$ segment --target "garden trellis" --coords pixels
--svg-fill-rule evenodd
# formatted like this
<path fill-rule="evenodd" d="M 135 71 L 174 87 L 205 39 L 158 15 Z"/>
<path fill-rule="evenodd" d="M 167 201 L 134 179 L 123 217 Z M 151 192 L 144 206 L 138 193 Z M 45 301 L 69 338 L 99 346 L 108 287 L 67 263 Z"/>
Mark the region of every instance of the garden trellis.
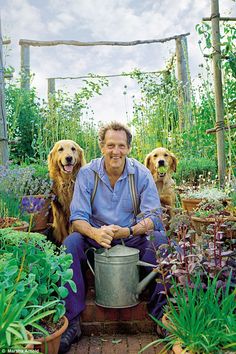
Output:
<path fill-rule="evenodd" d="M 176 40 L 176 47 L 177 67 L 179 87 L 179 113 L 180 131 L 184 130 L 186 117 L 187 117 L 188 122 L 191 122 L 191 111 L 190 88 L 190 81 L 188 77 L 188 66 L 187 43 L 186 37 L 191 33 L 185 33 L 183 34 L 177 35 L 161 39 L 141 40 L 137 40 L 128 42 L 118 41 L 108 41 L 86 42 L 71 40 L 40 41 L 24 39 L 20 39 L 19 43 L 21 47 L 21 87 L 25 89 L 30 89 L 30 46 L 55 46 L 59 45 L 86 46 L 132 46 L 144 44 L 163 43 L 173 40 Z M 55 89 L 55 82 L 52 77 L 49 83 L 49 90 L 52 91 Z M 188 107 L 184 113 L 184 106 Z M 106 74 L 102 77 L 108 77 Z"/>

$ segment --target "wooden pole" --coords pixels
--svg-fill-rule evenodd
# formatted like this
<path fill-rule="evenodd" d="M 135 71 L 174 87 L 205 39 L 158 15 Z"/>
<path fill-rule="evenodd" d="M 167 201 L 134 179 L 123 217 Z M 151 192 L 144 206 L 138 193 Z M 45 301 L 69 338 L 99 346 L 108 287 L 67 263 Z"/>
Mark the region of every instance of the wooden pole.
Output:
<path fill-rule="evenodd" d="M 218 0 L 211 0 L 211 18 L 212 30 L 213 64 L 214 89 L 215 95 L 216 126 L 217 149 L 218 169 L 218 174 L 220 185 L 224 186 L 225 182 L 226 168 L 225 146 L 224 127 L 224 113 L 223 100 L 222 85 L 221 62 L 221 56 L 220 35 L 220 31 L 219 20 L 220 16 L 219 11 L 219 5 Z"/>
<path fill-rule="evenodd" d="M 4 77 L 3 56 L 3 44 L 1 30 L 1 17 L 0 20 L 0 164 L 2 165 L 6 165 L 9 159 L 8 143 L 7 134 L 6 114 L 5 103 L 5 96 Z"/>
<path fill-rule="evenodd" d="M 182 34 L 164 38 L 163 39 L 141 40 L 137 40 L 128 42 L 118 41 L 106 41 L 88 42 L 84 42 L 73 40 L 63 40 L 45 41 L 41 41 L 24 39 L 20 39 L 19 42 L 20 45 L 37 46 L 50 46 L 63 45 L 84 46 L 99 46 L 103 45 L 120 46 L 130 46 L 144 44 L 158 43 L 162 43 L 182 37 L 190 35 L 189 31 L 188 33 L 184 33 Z"/>
<path fill-rule="evenodd" d="M 49 78 L 47 79 L 48 83 L 48 100 L 49 100 L 51 96 L 55 94 L 55 78 Z"/>
<path fill-rule="evenodd" d="M 178 99 L 179 121 L 179 129 L 181 133 L 183 131 L 189 127 L 192 121 L 191 105 L 191 101 L 190 82 L 188 72 L 188 61 L 187 42 L 186 37 L 176 38 L 176 54 L 177 68 L 178 90 Z"/>
<path fill-rule="evenodd" d="M 29 45 L 21 45 L 21 88 L 26 90 L 30 90 L 30 49 Z"/>

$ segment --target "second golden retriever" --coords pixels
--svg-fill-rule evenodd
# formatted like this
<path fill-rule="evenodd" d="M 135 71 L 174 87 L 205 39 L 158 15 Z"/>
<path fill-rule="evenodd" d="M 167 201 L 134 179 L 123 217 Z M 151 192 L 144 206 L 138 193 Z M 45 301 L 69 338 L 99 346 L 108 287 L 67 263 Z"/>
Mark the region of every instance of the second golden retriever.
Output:
<path fill-rule="evenodd" d="M 177 165 L 177 160 L 174 154 L 167 149 L 162 147 L 160 147 L 155 149 L 146 156 L 144 164 L 151 172 L 158 190 L 162 206 L 166 207 L 165 206 L 173 208 L 175 207 L 175 201 L 176 197 L 174 189 L 175 183 L 171 177 L 171 173 L 176 171 Z"/>
<path fill-rule="evenodd" d="M 52 202 L 53 224 L 53 237 L 58 244 L 61 244 L 66 237 L 71 232 L 69 220 L 70 214 L 70 205 L 73 194 L 76 176 L 80 168 L 86 163 L 85 160 L 83 150 L 77 143 L 71 140 L 61 140 L 56 142 L 48 157 L 48 163 L 49 175 L 52 181 L 52 191 L 54 195 Z"/>

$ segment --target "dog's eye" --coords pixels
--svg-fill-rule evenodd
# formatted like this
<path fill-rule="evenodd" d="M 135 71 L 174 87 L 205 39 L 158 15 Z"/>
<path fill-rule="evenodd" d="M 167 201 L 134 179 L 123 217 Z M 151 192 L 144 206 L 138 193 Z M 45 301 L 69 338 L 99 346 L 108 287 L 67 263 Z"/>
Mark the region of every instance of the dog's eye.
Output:
<path fill-rule="evenodd" d="M 168 157 L 168 154 L 164 154 L 165 157 Z"/>
<path fill-rule="evenodd" d="M 76 151 L 76 148 L 75 147 L 71 147 L 72 152 L 73 151 Z"/>
<path fill-rule="evenodd" d="M 62 152 L 64 150 L 63 147 L 61 147 L 57 150 L 60 152 Z"/>
<path fill-rule="evenodd" d="M 159 155 L 155 154 L 152 156 L 156 157 Z"/>

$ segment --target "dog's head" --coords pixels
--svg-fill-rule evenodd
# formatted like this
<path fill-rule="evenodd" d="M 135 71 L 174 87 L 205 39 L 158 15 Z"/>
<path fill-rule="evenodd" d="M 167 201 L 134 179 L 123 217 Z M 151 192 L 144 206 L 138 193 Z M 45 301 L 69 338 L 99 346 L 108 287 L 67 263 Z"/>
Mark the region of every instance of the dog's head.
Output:
<path fill-rule="evenodd" d="M 163 180 L 167 173 L 175 172 L 177 167 L 177 160 L 173 153 L 171 153 L 168 149 L 161 147 L 154 149 L 152 152 L 147 155 L 145 159 L 144 164 L 158 180 Z"/>
<path fill-rule="evenodd" d="M 77 143 L 71 140 L 61 140 L 56 142 L 54 146 L 50 152 L 48 156 L 48 165 L 49 169 L 50 177 L 53 178 L 55 173 L 59 174 L 65 177 L 67 175 L 74 175 L 77 173 L 81 166 L 85 165 L 85 160 L 83 150 Z"/>

